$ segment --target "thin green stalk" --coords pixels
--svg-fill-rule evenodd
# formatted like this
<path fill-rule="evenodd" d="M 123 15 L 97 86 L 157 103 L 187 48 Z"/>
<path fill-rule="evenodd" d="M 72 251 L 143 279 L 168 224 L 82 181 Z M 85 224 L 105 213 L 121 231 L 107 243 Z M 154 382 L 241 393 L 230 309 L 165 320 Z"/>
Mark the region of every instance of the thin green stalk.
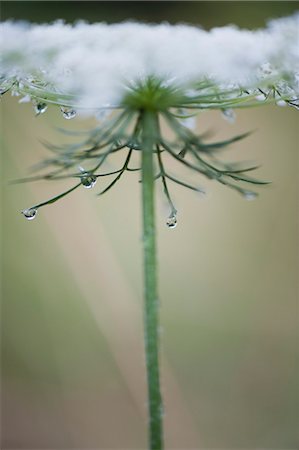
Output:
<path fill-rule="evenodd" d="M 163 450 L 162 400 L 160 390 L 159 359 L 159 333 L 158 328 L 159 324 L 158 313 L 159 305 L 157 287 L 157 264 L 155 234 L 154 182 L 154 171 L 153 158 L 156 141 L 156 113 L 148 111 L 141 111 L 142 163 L 142 196 L 143 218 L 143 241 L 144 263 L 144 318 L 145 340 L 146 369 L 147 373 L 148 395 L 149 437 L 149 450 Z"/>

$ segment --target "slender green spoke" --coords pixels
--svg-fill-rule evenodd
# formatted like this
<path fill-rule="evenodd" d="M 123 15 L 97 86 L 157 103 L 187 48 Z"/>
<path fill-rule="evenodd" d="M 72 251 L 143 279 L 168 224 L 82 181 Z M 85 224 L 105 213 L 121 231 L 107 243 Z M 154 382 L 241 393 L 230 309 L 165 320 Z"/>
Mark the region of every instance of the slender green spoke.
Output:
<path fill-rule="evenodd" d="M 80 186 L 81 186 L 81 182 L 75 185 L 71 188 L 64 192 L 48 200 L 35 205 L 30 208 L 35 209 L 37 209 L 43 206 L 45 206 L 54 203 L 62 198 L 66 196 L 76 189 Z"/>
<path fill-rule="evenodd" d="M 123 174 L 127 169 L 132 154 L 132 150 L 130 149 L 127 156 L 123 166 L 118 172 L 119 172 L 116 178 L 102 191 L 97 195 L 102 195 L 112 188 L 121 177 Z"/>
<path fill-rule="evenodd" d="M 165 171 L 162 159 L 161 152 L 159 145 L 157 145 L 157 155 L 160 172 L 159 177 L 161 177 L 165 195 L 166 195 L 167 199 L 171 209 L 171 214 L 175 214 L 178 212 L 177 211 L 171 198 L 168 188 L 166 179 L 167 177 L 167 175 Z"/>

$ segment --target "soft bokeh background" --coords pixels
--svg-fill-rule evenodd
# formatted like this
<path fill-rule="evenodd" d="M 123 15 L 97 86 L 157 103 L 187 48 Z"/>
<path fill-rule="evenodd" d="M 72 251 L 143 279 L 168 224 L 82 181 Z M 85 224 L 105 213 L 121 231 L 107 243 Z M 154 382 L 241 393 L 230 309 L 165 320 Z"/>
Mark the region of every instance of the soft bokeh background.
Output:
<path fill-rule="evenodd" d="M 2 103 L 2 191 L 3 195 L 2 262 L 3 285 L 2 322 L 2 449 L 144 449 L 146 445 L 146 414 L 142 330 L 142 298 L 140 186 L 136 174 L 130 174 L 103 198 L 96 198 L 95 191 L 79 190 L 56 204 L 40 210 L 35 221 L 27 222 L 19 213 L 21 209 L 61 192 L 69 183 L 40 182 L 23 185 L 9 185 L 7 181 L 26 175 L 29 167 L 48 155 L 38 139 L 60 142 L 64 139 L 53 127 L 80 129 L 92 125 L 77 119 L 67 123 L 54 108 L 38 118 L 34 117 L 31 105 L 18 105 L 16 97 L 4 96 Z M 225 153 L 224 157 L 257 162 L 263 165 L 256 175 L 273 181 L 272 185 L 262 190 L 258 200 L 250 203 L 221 186 L 201 180 L 209 193 L 205 199 L 174 185 L 172 189 L 179 212 L 179 226 L 173 231 L 165 227 L 166 211 L 160 189 L 157 198 L 157 225 L 159 248 L 163 389 L 166 404 L 165 431 L 167 449 L 298 449 L 298 369 L 296 365 L 298 342 L 298 116 L 293 109 L 274 107 L 261 108 L 239 112 L 234 126 L 225 122 L 217 112 L 200 115 L 198 131 L 213 129 L 218 139 L 254 129 L 254 134 Z M 200 23 L 206 27 L 235 23 L 247 27 L 263 26 L 267 18 L 291 14 L 297 7 L 293 2 L 2 2 L 2 19 L 15 18 L 42 22 L 57 18 L 117 21 L 129 18 L 145 20 Z"/>

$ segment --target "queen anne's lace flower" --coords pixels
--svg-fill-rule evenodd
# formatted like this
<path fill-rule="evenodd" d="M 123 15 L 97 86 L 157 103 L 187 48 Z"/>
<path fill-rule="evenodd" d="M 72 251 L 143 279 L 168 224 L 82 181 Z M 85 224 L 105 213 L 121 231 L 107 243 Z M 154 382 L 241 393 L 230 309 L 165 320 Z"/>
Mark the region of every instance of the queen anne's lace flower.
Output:
<path fill-rule="evenodd" d="M 36 115 L 43 114 L 50 103 L 59 105 L 64 118 L 73 119 L 78 109 L 88 114 L 93 112 L 102 124 L 89 132 L 80 143 L 59 148 L 49 145 L 55 156 L 44 162 L 43 167 L 53 167 L 52 171 L 42 176 L 48 179 L 75 178 L 75 185 L 63 193 L 22 212 L 29 220 L 35 216 L 29 213 L 58 200 L 81 186 L 90 188 L 95 186 L 98 177 L 116 176 L 99 194 L 105 193 L 128 171 L 142 170 L 140 166 L 131 168 L 131 154 L 143 154 L 148 132 L 151 136 L 151 150 L 158 169 L 154 180 L 161 180 L 170 209 L 167 225 L 171 227 L 176 225 L 176 210 L 168 189 L 167 180 L 202 193 L 202 187 L 191 185 L 169 172 L 164 165 L 165 155 L 207 178 L 216 180 L 240 193 L 247 199 L 253 199 L 258 194 L 246 188 L 246 184 L 266 184 L 247 174 L 255 168 L 223 163 L 217 158 L 217 151 L 247 136 L 247 132 L 221 142 L 205 143 L 205 135 L 199 136 L 192 131 L 198 111 L 217 108 L 230 123 L 235 119 L 234 108 L 255 106 L 273 101 L 280 106 L 290 105 L 299 108 L 299 13 L 291 17 L 270 21 L 265 29 L 253 31 L 239 29 L 234 26 L 215 28 L 208 32 L 198 27 L 183 25 L 148 25 L 130 22 L 112 25 L 79 23 L 71 26 L 59 21 L 52 24 L 36 25 L 25 23 L 4 22 L 0 26 L 2 57 L 0 69 L 1 94 L 11 89 L 13 95 L 21 96 L 19 102 L 32 101 Z M 102 168 L 109 155 L 118 151 L 127 152 L 123 165 L 115 171 L 103 172 Z M 164 133 L 161 122 L 165 123 L 173 135 L 171 141 Z M 147 113 L 153 118 L 146 121 Z M 109 113 L 115 108 L 115 114 Z"/>
<path fill-rule="evenodd" d="M 241 30 L 234 26 L 215 28 L 208 32 L 198 27 L 183 25 L 171 25 L 167 24 L 149 25 L 134 23 L 125 23 L 110 25 L 103 23 L 91 24 L 80 22 L 74 25 L 68 25 L 59 20 L 53 24 L 35 25 L 25 23 L 3 22 L 0 27 L 2 61 L 0 71 L 3 92 L 12 82 L 16 91 L 32 94 L 32 87 L 41 89 L 38 94 L 49 101 L 66 102 L 65 98 L 53 97 L 53 93 L 70 94 L 69 103 L 74 103 L 85 108 L 98 108 L 105 105 L 116 105 L 121 103 L 129 87 L 151 76 L 161 80 L 165 83 L 185 90 L 195 86 L 199 82 L 207 79 L 222 90 L 238 86 L 248 90 L 259 87 L 267 90 L 268 85 L 275 86 L 280 83 L 282 94 L 291 100 L 298 96 L 299 75 L 299 13 L 291 17 L 271 21 L 265 29 L 255 31 Z"/>
<path fill-rule="evenodd" d="M 92 112 L 102 122 L 84 134 L 77 131 L 78 141 L 60 146 L 45 144 L 52 151 L 51 156 L 41 164 L 40 168 L 47 172 L 25 180 L 47 179 L 52 181 L 65 178 L 73 180 L 73 185 L 64 192 L 21 211 L 27 220 L 33 220 L 41 207 L 54 203 L 81 187 L 89 189 L 99 185 L 101 195 L 108 191 L 128 172 L 140 172 L 142 197 L 145 298 L 144 314 L 146 367 L 148 384 L 149 449 L 163 450 L 162 403 L 159 376 L 158 298 L 156 269 L 154 187 L 159 182 L 162 187 L 170 210 L 165 223 L 170 230 L 177 226 L 177 210 L 168 185 L 174 183 L 202 195 L 205 191 L 195 182 L 191 184 L 176 173 L 176 166 L 180 165 L 203 178 L 216 181 L 234 190 L 248 200 L 254 200 L 258 194 L 247 187 L 268 184 L 250 175 L 257 166 L 223 161 L 219 158 L 219 151 L 246 137 L 248 132 L 220 141 L 206 143 L 207 133 L 197 134 L 192 130 L 196 113 L 206 109 L 219 109 L 227 120 L 234 121 L 234 108 L 256 106 L 274 101 L 280 106 L 290 105 L 298 108 L 299 78 L 299 13 L 293 17 L 271 21 L 264 30 L 248 31 L 232 26 L 205 31 L 197 27 L 182 25 L 148 25 L 133 23 L 124 23 L 115 25 L 78 23 L 73 26 L 59 21 L 49 25 L 35 25 L 7 22 L 0 26 L 2 57 L 0 69 L 0 95 L 11 89 L 13 95 L 19 96 L 22 103 L 32 101 L 36 115 L 43 114 L 51 103 L 59 106 L 64 118 L 71 119 L 75 117 L 78 108 L 87 113 Z M 105 168 L 106 160 L 117 152 L 121 153 L 120 166 Z M 167 159 L 172 162 L 168 168 Z"/>

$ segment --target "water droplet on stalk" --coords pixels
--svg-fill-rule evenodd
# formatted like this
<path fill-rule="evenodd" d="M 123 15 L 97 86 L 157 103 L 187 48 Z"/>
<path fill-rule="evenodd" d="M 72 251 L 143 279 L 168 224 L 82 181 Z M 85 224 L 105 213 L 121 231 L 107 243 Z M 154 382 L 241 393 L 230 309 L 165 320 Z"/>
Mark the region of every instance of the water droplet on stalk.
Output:
<path fill-rule="evenodd" d="M 21 212 L 27 220 L 32 220 L 36 217 L 37 211 L 37 209 L 33 208 L 30 208 L 26 209 L 22 211 Z"/>
<path fill-rule="evenodd" d="M 19 103 L 29 103 L 31 100 L 31 98 L 29 94 L 27 94 L 19 100 Z"/>
<path fill-rule="evenodd" d="M 136 139 L 132 139 L 128 141 L 126 145 L 129 148 L 135 150 L 140 150 L 140 145 Z"/>
<path fill-rule="evenodd" d="M 266 95 L 262 93 L 259 93 L 261 94 L 255 96 L 255 98 L 257 101 L 261 101 L 261 102 L 266 100 Z"/>
<path fill-rule="evenodd" d="M 276 104 L 277 106 L 284 107 L 287 105 L 287 102 L 284 100 L 281 99 L 277 101 Z"/>
<path fill-rule="evenodd" d="M 243 194 L 244 198 L 249 201 L 255 200 L 258 196 L 258 194 L 254 192 L 250 191 L 245 191 Z"/>
<path fill-rule="evenodd" d="M 76 115 L 76 111 L 73 109 L 69 107 L 60 107 L 61 111 L 64 118 L 68 120 L 73 119 Z"/>
<path fill-rule="evenodd" d="M 233 109 L 223 109 L 222 112 L 223 115 L 226 120 L 231 123 L 234 123 L 236 118 L 236 115 Z"/>
<path fill-rule="evenodd" d="M 177 217 L 175 213 L 171 213 L 171 215 L 167 218 L 166 223 L 167 227 L 170 228 L 175 228 L 177 225 Z"/>
<path fill-rule="evenodd" d="M 42 114 L 46 111 L 48 107 L 46 103 L 42 102 L 37 102 L 39 103 L 35 103 L 34 108 L 36 115 L 38 115 Z"/>
<path fill-rule="evenodd" d="M 96 176 L 90 174 L 86 172 L 87 173 L 84 173 L 80 179 L 82 184 L 84 188 L 89 189 L 94 187 L 97 181 L 97 180 Z"/>

